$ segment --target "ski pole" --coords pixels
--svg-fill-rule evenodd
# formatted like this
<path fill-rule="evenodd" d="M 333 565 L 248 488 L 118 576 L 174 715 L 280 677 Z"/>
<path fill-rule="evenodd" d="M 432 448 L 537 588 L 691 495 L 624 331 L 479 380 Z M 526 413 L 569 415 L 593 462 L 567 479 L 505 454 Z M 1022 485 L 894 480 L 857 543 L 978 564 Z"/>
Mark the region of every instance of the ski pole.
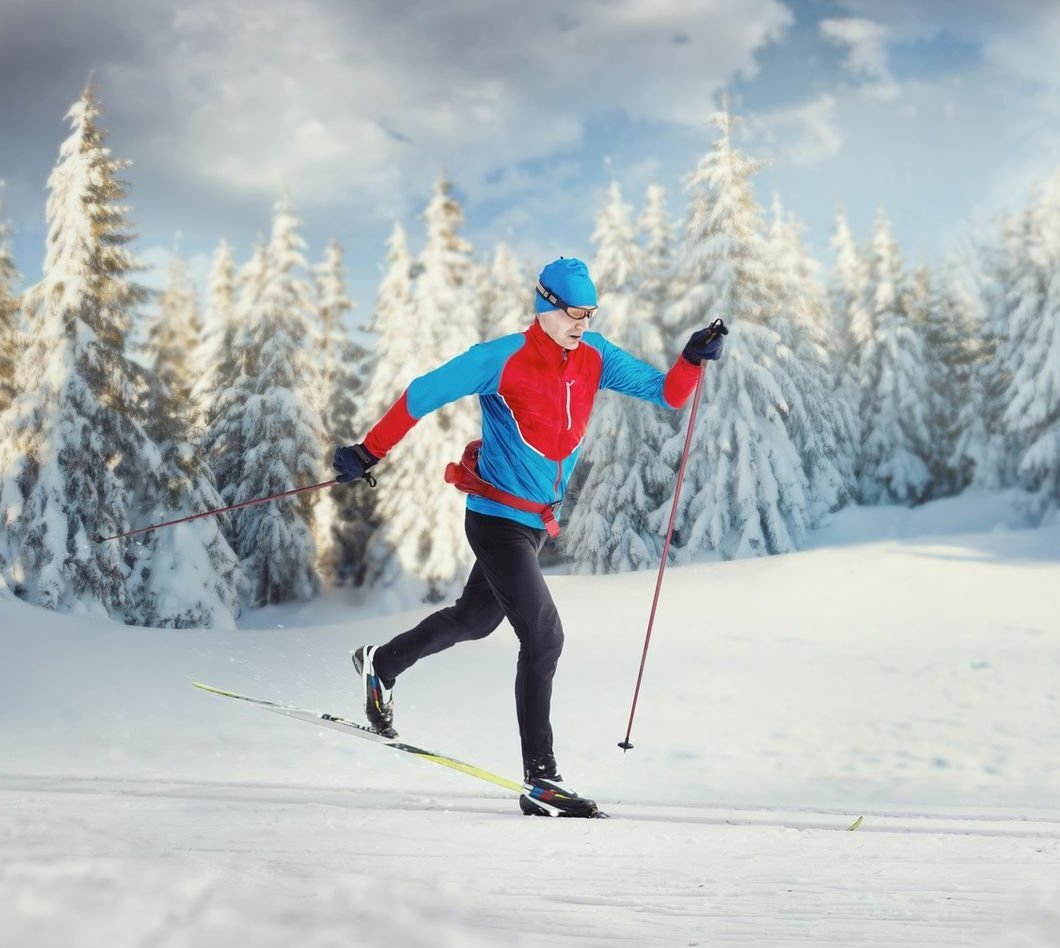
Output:
<path fill-rule="evenodd" d="M 625 751 L 633 748 L 630 737 L 645 666 L 654 621 L 659 600 L 662 582 L 678 509 L 678 503 L 691 443 L 706 370 L 705 362 L 697 380 L 682 454 L 676 480 L 674 496 L 651 608 L 625 738 L 617 744 Z M 715 331 L 714 335 L 728 333 L 721 320 L 716 320 L 711 326 Z"/>
<path fill-rule="evenodd" d="M 282 498 L 336 485 L 340 483 L 336 478 L 328 481 L 296 488 L 267 496 L 230 505 L 225 507 L 213 509 L 184 517 L 136 529 L 108 537 L 95 536 L 94 540 L 98 543 L 130 537 L 171 526 L 263 503 Z M 375 478 L 366 478 L 373 487 Z"/>

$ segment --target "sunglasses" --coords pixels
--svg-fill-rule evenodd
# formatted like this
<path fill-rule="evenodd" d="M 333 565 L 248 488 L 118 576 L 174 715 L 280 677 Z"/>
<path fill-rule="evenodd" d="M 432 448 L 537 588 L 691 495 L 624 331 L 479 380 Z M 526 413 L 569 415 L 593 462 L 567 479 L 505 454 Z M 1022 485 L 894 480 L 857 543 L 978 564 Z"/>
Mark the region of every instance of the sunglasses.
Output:
<path fill-rule="evenodd" d="M 599 307 L 577 307 L 569 305 L 548 288 L 539 282 L 536 287 L 537 294 L 558 309 L 563 311 L 570 318 L 577 321 L 592 318 Z"/>

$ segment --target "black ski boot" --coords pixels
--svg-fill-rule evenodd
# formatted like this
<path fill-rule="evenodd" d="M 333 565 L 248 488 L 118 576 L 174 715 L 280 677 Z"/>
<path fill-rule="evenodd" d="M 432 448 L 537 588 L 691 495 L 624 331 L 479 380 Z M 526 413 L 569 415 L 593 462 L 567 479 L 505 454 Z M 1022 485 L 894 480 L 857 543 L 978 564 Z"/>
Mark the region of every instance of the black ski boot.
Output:
<path fill-rule="evenodd" d="M 580 796 L 571 788 L 563 784 L 562 777 L 557 774 L 554 759 L 528 768 L 522 788 L 523 792 L 519 799 L 520 807 L 524 815 L 560 817 L 598 818 L 607 816 L 599 810 L 595 801 Z"/>
<path fill-rule="evenodd" d="M 366 720 L 374 731 L 387 738 L 395 738 L 399 736 L 393 726 L 394 713 L 393 708 L 393 680 L 388 684 L 375 673 L 373 661 L 377 646 L 363 646 L 352 653 L 353 665 L 362 679 Z"/>

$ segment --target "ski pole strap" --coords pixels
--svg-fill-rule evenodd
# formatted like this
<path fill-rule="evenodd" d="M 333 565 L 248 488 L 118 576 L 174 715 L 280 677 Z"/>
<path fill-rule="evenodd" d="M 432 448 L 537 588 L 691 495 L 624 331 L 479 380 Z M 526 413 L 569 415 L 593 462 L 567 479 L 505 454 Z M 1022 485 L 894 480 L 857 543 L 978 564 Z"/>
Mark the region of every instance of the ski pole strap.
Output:
<path fill-rule="evenodd" d="M 445 471 L 445 480 L 462 492 L 483 497 L 522 511 L 541 515 L 547 534 L 553 538 L 559 537 L 560 529 L 554 514 L 553 505 L 533 501 L 505 492 L 482 478 L 478 473 L 478 456 L 482 444 L 482 440 L 474 440 L 467 445 L 459 462 L 448 462 Z"/>

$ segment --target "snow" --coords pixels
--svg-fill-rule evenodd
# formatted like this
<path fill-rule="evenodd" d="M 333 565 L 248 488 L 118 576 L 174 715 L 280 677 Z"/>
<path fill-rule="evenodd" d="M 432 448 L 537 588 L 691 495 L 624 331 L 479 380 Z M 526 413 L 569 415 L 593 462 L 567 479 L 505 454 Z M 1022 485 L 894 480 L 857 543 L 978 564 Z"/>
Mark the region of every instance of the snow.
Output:
<path fill-rule="evenodd" d="M 379 746 L 197 691 L 191 680 L 336 713 L 358 713 L 348 650 L 404 630 L 428 610 L 379 616 L 342 593 L 252 612 L 234 630 L 147 630 L 88 616 L 55 614 L 0 595 L 0 945 L 75 948 L 258 946 L 845 946 L 1043 946 L 1060 944 L 1060 757 L 1060 624 L 1054 591 L 1060 583 L 1060 523 L 1021 530 L 1025 494 L 972 494 L 919 508 L 855 508 L 836 515 L 803 553 L 740 561 L 699 563 L 668 569 L 632 736 L 635 750 L 620 752 L 655 576 L 653 571 L 607 576 L 548 576 L 568 633 L 555 693 L 556 750 L 564 776 L 613 815 L 609 821 L 528 819 L 501 789 Z M 518 746 L 512 697 L 515 637 L 501 631 L 424 661 L 401 677 L 396 692 L 398 726 L 407 740 L 517 778 Z"/>

